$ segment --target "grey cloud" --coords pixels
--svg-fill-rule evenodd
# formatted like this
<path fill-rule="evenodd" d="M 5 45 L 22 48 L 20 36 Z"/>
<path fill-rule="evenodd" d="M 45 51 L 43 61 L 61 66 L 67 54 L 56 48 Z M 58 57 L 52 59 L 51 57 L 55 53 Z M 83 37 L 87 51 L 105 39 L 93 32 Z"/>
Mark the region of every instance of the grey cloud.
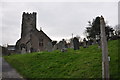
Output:
<path fill-rule="evenodd" d="M 72 2 L 73 3 L 67 2 L 69 3 L 61 2 L 56 3 L 54 2 L 28 2 L 24 3 L 20 2 L 16 3 L 12 3 L 8 2 L 7 4 L 6 1 L 3 5 L 3 23 L 2 21 L 3 26 L 2 26 L 4 30 L 3 31 L 3 44 L 7 43 L 14 44 L 20 37 L 21 31 L 22 13 L 23 11 L 28 12 L 37 12 L 37 26 L 38 30 L 41 26 L 42 27 L 44 32 L 52 39 L 61 40 L 61 38 L 70 38 L 72 33 L 74 33 L 74 36 L 77 35 L 83 36 L 83 32 L 84 32 L 86 26 L 88 26 L 87 23 L 88 20 L 91 20 L 96 17 L 101 15 L 102 14 L 109 23 L 112 26 L 117 24 L 117 3 L 111 3 L 107 2 L 103 3 L 87 2 L 80 2 L 76 3 Z M 5 36 L 8 35 L 9 37 Z"/>

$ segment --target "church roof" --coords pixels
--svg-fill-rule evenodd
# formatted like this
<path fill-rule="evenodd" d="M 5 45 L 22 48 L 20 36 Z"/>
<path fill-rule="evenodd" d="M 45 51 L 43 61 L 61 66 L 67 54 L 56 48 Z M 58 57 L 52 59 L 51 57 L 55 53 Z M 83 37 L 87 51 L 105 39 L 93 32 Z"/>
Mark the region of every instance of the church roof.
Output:
<path fill-rule="evenodd" d="M 49 40 L 52 41 L 41 29 L 39 32 L 39 33 L 45 35 L 47 37 L 48 37 Z"/>

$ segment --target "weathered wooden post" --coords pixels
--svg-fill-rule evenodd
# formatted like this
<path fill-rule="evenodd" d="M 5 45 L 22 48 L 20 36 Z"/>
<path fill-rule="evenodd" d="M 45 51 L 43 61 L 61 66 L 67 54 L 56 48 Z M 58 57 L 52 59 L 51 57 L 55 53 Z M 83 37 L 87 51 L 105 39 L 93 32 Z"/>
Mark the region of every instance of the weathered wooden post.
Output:
<path fill-rule="evenodd" d="M 101 41 L 102 51 L 102 78 L 105 80 L 109 80 L 109 64 L 108 55 L 108 51 L 107 40 L 105 34 L 105 25 L 106 27 L 105 22 L 103 16 L 101 16 L 100 21 L 101 37 Z"/>

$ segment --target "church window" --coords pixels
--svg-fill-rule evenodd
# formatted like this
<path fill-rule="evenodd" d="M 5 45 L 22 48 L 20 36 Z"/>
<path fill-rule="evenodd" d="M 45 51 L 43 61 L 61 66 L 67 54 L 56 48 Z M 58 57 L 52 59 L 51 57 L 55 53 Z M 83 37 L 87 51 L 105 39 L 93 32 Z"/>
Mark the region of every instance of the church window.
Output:
<path fill-rule="evenodd" d="M 39 46 L 43 46 L 43 39 L 40 39 Z"/>

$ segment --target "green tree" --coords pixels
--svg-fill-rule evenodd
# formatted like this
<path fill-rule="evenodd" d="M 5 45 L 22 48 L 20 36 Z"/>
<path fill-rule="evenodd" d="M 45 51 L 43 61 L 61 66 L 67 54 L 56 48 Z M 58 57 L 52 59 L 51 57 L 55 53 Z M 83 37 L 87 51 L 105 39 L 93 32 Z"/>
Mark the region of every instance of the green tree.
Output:
<path fill-rule="evenodd" d="M 89 27 L 86 27 L 85 33 L 88 35 L 86 36 L 88 40 L 89 40 L 93 39 L 91 40 L 96 39 L 96 40 L 100 39 L 100 17 L 95 17 L 97 18 L 93 19 L 92 23 L 91 21 L 88 21 L 88 23 Z M 107 24 L 108 23 L 105 23 L 106 25 L 105 30 L 107 39 L 108 39 L 115 34 L 112 32 L 115 30 L 108 25 Z"/>

